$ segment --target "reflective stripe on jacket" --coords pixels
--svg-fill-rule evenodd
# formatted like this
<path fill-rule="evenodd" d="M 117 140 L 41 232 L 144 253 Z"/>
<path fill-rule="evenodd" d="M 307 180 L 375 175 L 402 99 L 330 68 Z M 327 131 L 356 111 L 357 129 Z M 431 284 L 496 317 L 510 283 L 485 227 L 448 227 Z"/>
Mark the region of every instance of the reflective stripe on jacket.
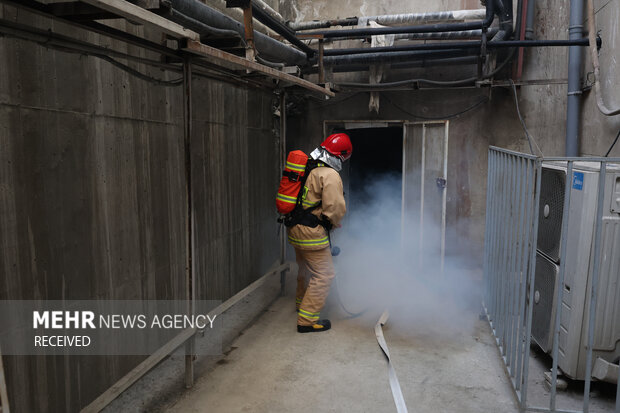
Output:
<path fill-rule="evenodd" d="M 306 181 L 302 203 L 304 208 L 308 208 L 316 205 L 320 205 L 311 212 L 318 217 L 325 215 L 334 226 L 339 224 L 346 212 L 346 208 L 343 190 L 343 184 L 338 172 L 329 167 L 317 167 L 310 172 Z M 326 230 L 320 225 L 314 228 L 301 225 L 297 225 L 288 229 L 288 240 L 295 248 L 309 250 L 316 250 L 325 248 L 329 246 L 329 241 Z"/>

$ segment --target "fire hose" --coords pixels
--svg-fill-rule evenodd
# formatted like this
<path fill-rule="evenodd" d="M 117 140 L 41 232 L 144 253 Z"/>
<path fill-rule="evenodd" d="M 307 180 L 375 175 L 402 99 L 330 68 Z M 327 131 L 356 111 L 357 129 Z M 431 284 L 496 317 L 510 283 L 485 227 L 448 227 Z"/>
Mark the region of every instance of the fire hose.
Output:
<path fill-rule="evenodd" d="M 344 312 L 348 314 L 350 318 L 354 318 L 358 317 L 362 315 L 368 311 L 369 307 L 366 308 L 358 312 L 353 312 L 348 310 L 344 304 L 339 292 L 339 283 L 337 275 L 334 284 L 334 291 L 336 298 Z M 341 251 L 338 246 L 332 246 L 331 249 L 331 255 L 334 257 L 339 255 Z"/>
<path fill-rule="evenodd" d="M 396 407 L 398 413 L 406 413 L 408 412 L 397 375 L 392 363 L 386 341 L 384 337 L 382 327 L 386 324 L 389 317 L 389 313 L 386 309 L 382 314 L 374 328 L 377 341 L 388 363 L 388 371 L 389 381 L 393 397 Z M 357 317 L 365 313 L 369 309 L 368 307 L 359 312 L 350 312 L 344 305 L 338 290 L 338 277 L 336 277 L 335 286 L 334 290 L 338 301 L 342 309 L 353 318 Z M 339 247 L 335 246 L 331 246 L 331 255 L 335 257 L 339 255 L 341 251 Z"/>

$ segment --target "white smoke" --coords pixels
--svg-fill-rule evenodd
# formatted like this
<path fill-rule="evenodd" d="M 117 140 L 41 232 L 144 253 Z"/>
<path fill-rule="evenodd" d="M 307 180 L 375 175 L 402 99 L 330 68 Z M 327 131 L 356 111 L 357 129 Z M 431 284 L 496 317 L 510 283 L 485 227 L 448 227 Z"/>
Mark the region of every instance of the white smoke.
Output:
<path fill-rule="evenodd" d="M 390 313 L 390 323 L 404 334 L 413 333 L 449 334 L 471 328 L 474 324 L 476 312 L 480 309 L 481 287 L 475 283 L 468 269 L 470 265 L 461 257 L 446 256 L 443 275 L 440 269 L 440 223 L 428 217 L 424 221 L 424 239 L 420 250 L 420 230 L 419 203 L 408 204 L 405 213 L 405 226 L 401 225 L 402 207 L 401 199 L 402 183 L 400 176 L 385 176 L 377 178 L 365 188 L 364 202 L 350 203 L 348 213 L 342 228 L 332 233 L 332 244 L 341 248 L 341 254 L 333 259 L 337 272 L 334 288 L 339 289 L 330 296 L 330 306 L 332 310 L 339 305 L 338 297 L 349 312 L 356 313 L 367 309 L 359 319 L 373 325 L 383 310 L 388 309 Z M 447 242 L 468 242 L 451 239 Z"/>

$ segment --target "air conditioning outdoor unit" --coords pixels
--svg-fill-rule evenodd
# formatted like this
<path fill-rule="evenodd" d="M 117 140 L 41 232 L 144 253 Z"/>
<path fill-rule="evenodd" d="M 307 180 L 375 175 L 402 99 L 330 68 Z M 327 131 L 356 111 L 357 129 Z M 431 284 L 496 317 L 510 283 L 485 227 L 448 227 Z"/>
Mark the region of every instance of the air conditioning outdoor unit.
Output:
<path fill-rule="evenodd" d="M 565 163 L 545 162 L 542 168 L 534 302 L 532 333 L 532 338 L 544 351 L 550 353 L 553 348 L 554 326 L 560 265 L 565 264 L 565 274 L 559 343 L 558 366 L 566 376 L 575 379 L 586 379 L 586 353 L 591 286 L 594 261 L 594 243 L 598 182 L 600 167 L 598 162 L 584 162 L 574 162 L 570 185 L 571 197 L 567 233 L 562 235 L 562 225 L 567 169 Z M 600 263 L 593 347 L 593 360 L 600 358 L 611 363 L 617 363 L 620 356 L 620 166 L 608 165 L 605 178 Z M 566 236 L 566 250 L 564 256 L 559 256 L 562 236 Z"/>

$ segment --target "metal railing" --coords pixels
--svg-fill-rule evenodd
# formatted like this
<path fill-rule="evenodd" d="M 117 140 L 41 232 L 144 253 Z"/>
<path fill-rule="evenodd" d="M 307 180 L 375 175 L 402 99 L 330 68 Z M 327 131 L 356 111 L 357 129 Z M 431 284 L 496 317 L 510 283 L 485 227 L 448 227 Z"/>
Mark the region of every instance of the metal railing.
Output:
<path fill-rule="evenodd" d="M 483 305 L 520 407 L 521 411 L 576 413 L 588 413 L 590 406 L 590 392 L 595 322 L 598 294 L 602 244 L 604 187 L 608 164 L 620 165 L 620 158 L 543 158 L 498 148 L 492 146 L 489 150 L 484 265 L 485 288 Z M 575 162 L 593 162 L 598 176 L 598 189 L 593 244 L 593 257 L 590 278 L 590 288 L 585 290 L 590 299 L 585 299 L 584 324 L 587 316 L 587 333 L 585 378 L 582 411 L 557 409 L 558 358 L 566 267 L 566 259 L 560 259 L 559 271 L 555 290 L 553 320 L 553 339 L 551 381 L 549 407 L 532 406 L 528 404 L 528 386 L 534 303 L 541 183 L 543 163 L 551 162 L 563 165 L 566 169 L 560 245 L 560 257 L 565 257 L 567 248 L 568 218 L 571 205 L 571 193 Z M 620 413 L 620 381 L 619 377 L 615 412 Z"/>

